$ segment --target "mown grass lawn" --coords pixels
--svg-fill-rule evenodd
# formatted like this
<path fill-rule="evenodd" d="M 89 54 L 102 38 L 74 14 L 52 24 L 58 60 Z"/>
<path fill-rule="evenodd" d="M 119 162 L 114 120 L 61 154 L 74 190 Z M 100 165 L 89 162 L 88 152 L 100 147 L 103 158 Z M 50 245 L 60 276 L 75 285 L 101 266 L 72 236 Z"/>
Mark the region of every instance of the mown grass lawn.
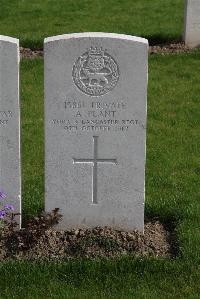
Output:
<path fill-rule="evenodd" d="M 123 33 L 139 36 L 143 36 L 147 38 L 152 42 L 158 42 L 176 40 L 181 40 L 183 30 L 184 0 L 125 0 L 53 0 L 0 0 L 0 34 L 20 38 L 21 45 L 25 47 L 38 48 L 42 48 L 44 37 L 67 33 L 93 31 Z"/>
<path fill-rule="evenodd" d="M 179 247 L 179 252 L 177 257 L 171 260 L 167 259 L 143 259 L 127 257 L 111 260 L 99 260 L 93 261 L 81 260 L 59 263 L 31 263 L 7 262 L 0 265 L 0 298 L 104 298 L 181 298 L 197 299 L 200 295 L 200 238 L 199 229 L 200 225 L 199 184 L 200 169 L 199 160 L 200 141 L 199 136 L 200 115 L 199 108 L 200 86 L 200 51 L 191 54 L 171 55 L 159 55 L 151 56 L 149 62 L 148 119 L 146 181 L 146 204 L 145 215 L 149 218 L 157 217 L 162 221 L 175 224 Z M 22 60 L 21 71 L 22 140 L 23 178 L 23 216 L 37 215 L 44 205 L 44 168 L 43 103 L 43 59 Z"/>

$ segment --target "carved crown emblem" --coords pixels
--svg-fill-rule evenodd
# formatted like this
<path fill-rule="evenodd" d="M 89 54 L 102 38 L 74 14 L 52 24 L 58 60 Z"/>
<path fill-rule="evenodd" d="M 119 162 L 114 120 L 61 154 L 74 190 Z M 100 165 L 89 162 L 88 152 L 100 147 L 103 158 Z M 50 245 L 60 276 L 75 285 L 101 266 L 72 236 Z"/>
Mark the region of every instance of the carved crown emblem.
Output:
<path fill-rule="evenodd" d="M 102 56 L 103 58 L 104 54 L 104 50 L 102 48 L 92 47 L 91 47 L 88 52 L 89 56 L 95 55 L 96 56 Z"/>

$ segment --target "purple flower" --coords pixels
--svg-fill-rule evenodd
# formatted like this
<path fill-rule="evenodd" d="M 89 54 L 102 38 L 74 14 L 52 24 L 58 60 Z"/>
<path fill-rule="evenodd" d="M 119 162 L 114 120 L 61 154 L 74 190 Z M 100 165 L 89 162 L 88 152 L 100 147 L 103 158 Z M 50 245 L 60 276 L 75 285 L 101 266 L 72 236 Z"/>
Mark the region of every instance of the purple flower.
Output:
<path fill-rule="evenodd" d="M 2 189 L 0 189 L 0 199 L 5 199 L 6 197 L 6 195 Z"/>
<path fill-rule="evenodd" d="M 6 214 L 6 212 L 4 210 L 0 210 L 0 219 L 4 219 L 4 218 Z"/>
<path fill-rule="evenodd" d="M 10 210 L 14 211 L 14 209 L 13 205 L 9 204 L 6 204 L 4 207 L 5 210 Z"/>

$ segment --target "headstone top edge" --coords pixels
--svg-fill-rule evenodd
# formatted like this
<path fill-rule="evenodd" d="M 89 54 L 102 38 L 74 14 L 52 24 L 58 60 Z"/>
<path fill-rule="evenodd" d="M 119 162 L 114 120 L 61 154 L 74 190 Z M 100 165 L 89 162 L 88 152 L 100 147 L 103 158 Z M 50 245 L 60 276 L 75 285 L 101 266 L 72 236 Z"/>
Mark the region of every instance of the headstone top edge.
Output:
<path fill-rule="evenodd" d="M 12 43 L 16 44 L 19 48 L 19 39 L 14 38 L 12 37 L 1 35 L 0 36 L 0 41 L 3 41 Z"/>
<path fill-rule="evenodd" d="M 48 37 L 44 39 L 44 44 L 60 40 L 63 40 L 83 38 L 89 37 L 94 38 L 94 37 L 105 38 L 118 39 L 132 41 L 145 44 L 148 46 L 148 40 L 144 38 L 130 35 L 121 34 L 113 33 L 95 32 L 85 32 L 83 33 L 73 33 L 60 35 Z"/>

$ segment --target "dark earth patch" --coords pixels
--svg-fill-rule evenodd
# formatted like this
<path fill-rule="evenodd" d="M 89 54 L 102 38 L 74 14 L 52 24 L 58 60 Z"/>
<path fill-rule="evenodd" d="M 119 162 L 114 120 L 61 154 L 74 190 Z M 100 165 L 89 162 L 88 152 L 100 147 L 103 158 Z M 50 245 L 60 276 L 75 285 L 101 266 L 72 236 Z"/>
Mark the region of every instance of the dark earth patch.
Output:
<path fill-rule="evenodd" d="M 21 58 L 33 59 L 39 57 L 43 57 L 43 49 L 33 50 L 29 49 L 31 48 L 26 48 L 20 47 L 20 54 Z"/>
<path fill-rule="evenodd" d="M 49 214 L 44 214 L 38 217 L 33 218 L 26 223 L 26 227 L 19 231 L 9 228 L 2 229 L 0 236 L 0 261 L 11 259 L 24 260 L 58 260 L 84 257 L 88 258 L 105 257 L 114 257 L 122 255 L 165 257 L 169 258 L 173 256 L 171 240 L 171 232 L 165 228 L 167 227 L 158 221 L 147 222 L 145 225 L 145 230 L 143 234 L 136 231 L 128 232 L 112 229 L 108 227 L 98 227 L 91 229 L 77 229 L 62 231 L 57 231 L 52 228 L 54 224 L 58 223 L 61 217 L 58 213 L 58 209 Z"/>
<path fill-rule="evenodd" d="M 149 53 L 152 54 L 160 54 L 164 55 L 169 54 L 174 54 L 187 53 L 192 52 L 198 49 L 199 48 L 191 49 L 185 46 L 186 45 L 182 42 L 183 43 L 176 43 L 166 44 L 154 45 L 149 47 Z"/>

